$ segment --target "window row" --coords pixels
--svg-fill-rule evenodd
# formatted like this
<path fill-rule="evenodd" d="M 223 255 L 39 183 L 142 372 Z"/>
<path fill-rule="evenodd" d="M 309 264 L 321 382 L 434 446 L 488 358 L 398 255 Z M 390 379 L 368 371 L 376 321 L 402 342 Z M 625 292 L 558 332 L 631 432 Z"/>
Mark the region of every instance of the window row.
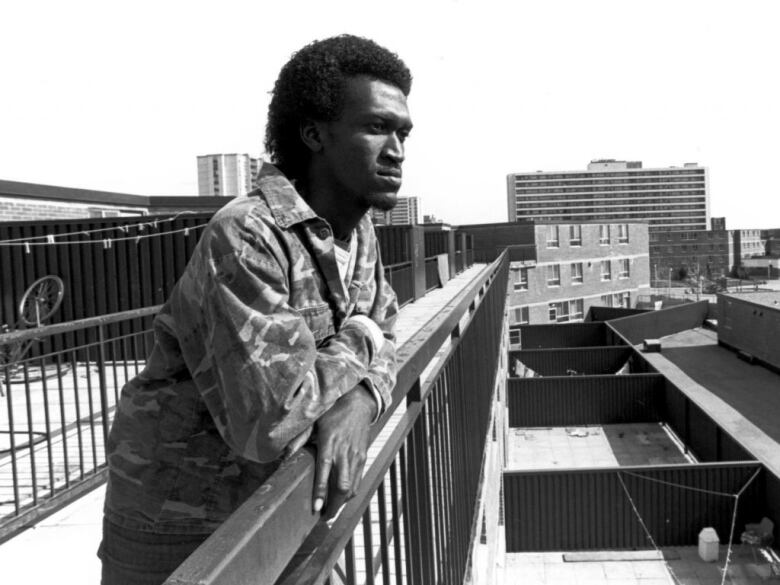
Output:
<path fill-rule="evenodd" d="M 560 225 L 549 225 L 547 230 L 546 243 L 546 248 L 555 248 L 560 247 Z M 570 246 L 578 247 L 582 245 L 582 226 L 578 224 L 568 226 Z M 617 224 L 617 241 L 620 245 L 629 243 L 629 224 Z M 610 241 L 611 225 L 599 225 L 599 245 L 609 245 Z"/>
<path fill-rule="evenodd" d="M 514 291 L 524 291 L 528 290 L 528 274 L 529 268 L 525 267 L 517 269 L 513 269 L 514 275 L 513 287 Z M 561 285 L 561 264 L 552 264 L 546 266 L 546 283 L 548 287 L 555 287 Z M 584 271 L 583 262 L 575 262 L 569 264 L 570 270 L 570 280 L 571 284 L 582 284 L 584 281 Z M 617 279 L 626 279 L 630 277 L 631 271 L 631 260 L 628 258 L 616 259 L 617 267 Z M 600 261 L 600 281 L 608 281 L 612 280 L 612 260 L 607 259 Z"/>

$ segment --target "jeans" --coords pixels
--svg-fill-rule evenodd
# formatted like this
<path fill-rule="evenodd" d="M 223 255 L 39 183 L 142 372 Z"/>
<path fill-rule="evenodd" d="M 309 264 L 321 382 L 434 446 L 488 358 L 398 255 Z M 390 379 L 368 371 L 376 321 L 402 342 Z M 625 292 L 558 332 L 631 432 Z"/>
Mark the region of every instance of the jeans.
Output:
<path fill-rule="evenodd" d="M 171 574 L 209 535 L 199 534 L 159 534 L 132 530 L 118 526 L 103 519 L 103 539 L 97 554 L 102 562 L 102 585 L 161 585 Z"/>

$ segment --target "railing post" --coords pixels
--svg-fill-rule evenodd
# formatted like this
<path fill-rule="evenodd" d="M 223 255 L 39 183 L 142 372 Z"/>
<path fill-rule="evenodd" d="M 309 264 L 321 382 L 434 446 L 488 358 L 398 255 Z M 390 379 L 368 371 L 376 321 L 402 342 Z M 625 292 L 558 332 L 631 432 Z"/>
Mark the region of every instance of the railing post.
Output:
<path fill-rule="evenodd" d="M 450 229 L 450 230 L 446 232 L 447 244 L 447 251 L 449 263 L 449 273 L 451 279 L 457 274 L 456 258 L 455 237 L 456 235 L 454 230 Z"/>
<path fill-rule="evenodd" d="M 410 226 L 409 236 L 411 241 L 411 258 L 413 273 L 413 281 L 414 301 L 422 298 L 426 293 L 426 279 L 425 256 L 424 231 L 423 226 Z"/>

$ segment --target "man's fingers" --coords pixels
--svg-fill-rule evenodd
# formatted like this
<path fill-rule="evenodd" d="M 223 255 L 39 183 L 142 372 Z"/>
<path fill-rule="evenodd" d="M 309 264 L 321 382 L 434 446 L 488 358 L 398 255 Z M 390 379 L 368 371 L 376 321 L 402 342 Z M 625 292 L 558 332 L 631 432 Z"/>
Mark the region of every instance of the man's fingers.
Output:
<path fill-rule="evenodd" d="M 318 457 L 315 472 L 315 479 L 313 499 L 313 510 L 317 512 L 321 511 L 324 505 L 327 496 L 328 488 L 328 481 L 332 465 L 332 460 L 328 457 Z"/>
<path fill-rule="evenodd" d="M 350 491 L 353 496 L 358 490 L 361 479 L 362 481 L 363 472 L 366 460 L 365 454 L 359 453 L 354 456 L 352 462 L 350 479 L 351 487 Z"/>
<path fill-rule="evenodd" d="M 341 451 L 337 466 L 337 490 L 349 497 L 352 487 L 352 463 L 345 452 Z"/>

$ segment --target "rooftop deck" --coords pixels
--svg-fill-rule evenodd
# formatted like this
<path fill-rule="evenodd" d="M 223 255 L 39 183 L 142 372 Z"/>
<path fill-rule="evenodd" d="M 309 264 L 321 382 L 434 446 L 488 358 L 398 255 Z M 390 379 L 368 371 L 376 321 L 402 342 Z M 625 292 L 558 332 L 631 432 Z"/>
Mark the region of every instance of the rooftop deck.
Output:
<path fill-rule="evenodd" d="M 80 585 L 97 584 L 100 579 L 100 565 L 96 555 L 101 536 L 102 506 L 104 495 L 104 484 L 75 502 L 0 545 L 0 574 L 10 582 L 76 584 Z M 485 265 L 475 264 L 450 280 L 444 287 L 430 291 L 423 297 L 401 309 L 396 329 L 400 354 L 407 349 L 406 344 L 414 335 L 428 326 L 432 318 L 438 314 L 467 287 L 485 271 Z M 383 440 L 391 432 L 393 424 L 389 423 L 372 446 L 366 471 L 383 444 Z M 0 458 L 0 482 L 10 483 L 9 460 Z M 393 415 L 396 419 L 402 416 L 404 408 L 402 404 Z M 42 551 L 46 551 L 46 562 L 39 562 Z"/>

